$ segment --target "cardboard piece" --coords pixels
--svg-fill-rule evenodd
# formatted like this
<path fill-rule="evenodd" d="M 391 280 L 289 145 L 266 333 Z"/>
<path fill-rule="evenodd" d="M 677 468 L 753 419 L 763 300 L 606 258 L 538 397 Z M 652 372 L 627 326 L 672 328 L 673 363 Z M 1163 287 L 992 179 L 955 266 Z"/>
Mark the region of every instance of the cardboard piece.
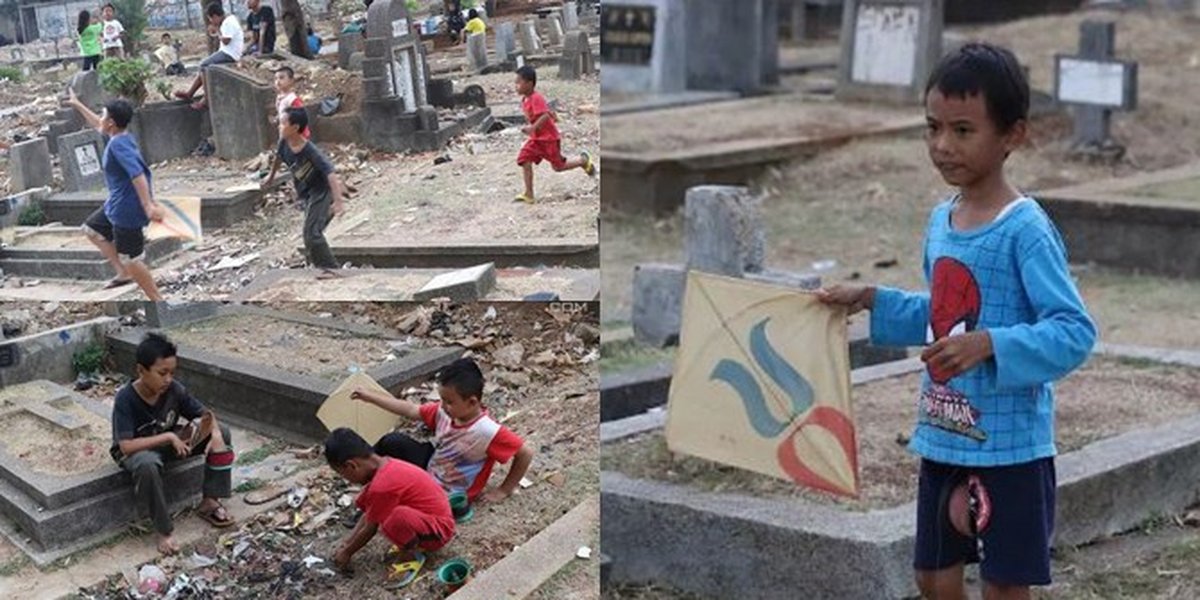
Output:
<path fill-rule="evenodd" d="M 384 435 L 393 431 L 399 422 L 401 417 L 365 401 L 352 399 L 351 394 L 356 388 L 360 388 L 382 394 L 391 394 L 366 373 L 356 372 L 344 381 L 323 403 L 317 413 L 318 419 L 331 431 L 339 427 L 347 427 L 355 431 L 371 444 L 375 443 Z"/>
<path fill-rule="evenodd" d="M 164 207 L 165 215 L 163 222 L 151 222 L 146 233 L 147 240 L 154 240 L 164 238 L 180 238 L 188 240 L 199 241 L 202 237 L 202 232 L 200 215 L 201 207 L 201 198 L 192 196 L 172 196 L 168 197 L 157 197 L 156 201 Z"/>
<path fill-rule="evenodd" d="M 801 485 L 849 497 L 858 495 L 857 443 L 850 397 L 850 364 L 845 310 L 820 303 L 812 293 L 693 271 L 688 273 L 683 309 L 680 342 L 670 389 L 666 435 L 670 450 L 789 480 Z"/>

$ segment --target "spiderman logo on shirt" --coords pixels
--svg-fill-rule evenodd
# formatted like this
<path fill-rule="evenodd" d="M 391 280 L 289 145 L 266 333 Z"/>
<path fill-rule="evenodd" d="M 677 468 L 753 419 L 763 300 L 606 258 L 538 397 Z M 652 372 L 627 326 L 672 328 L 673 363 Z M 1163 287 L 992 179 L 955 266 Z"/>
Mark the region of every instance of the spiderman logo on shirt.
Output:
<path fill-rule="evenodd" d="M 954 258 L 940 257 L 934 263 L 931 291 L 931 310 L 928 343 L 948 337 L 974 331 L 978 323 L 981 306 L 981 296 L 976 280 L 967 266 Z M 950 374 L 931 365 L 927 368 L 932 384 L 921 393 L 920 408 L 924 421 L 934 426 L 981 442 L 987 440 L 987 433 L 978 427 L 980 411 L 969 403 L 968 399 L 960 392 L 947 385 L 951 378 Z"/>

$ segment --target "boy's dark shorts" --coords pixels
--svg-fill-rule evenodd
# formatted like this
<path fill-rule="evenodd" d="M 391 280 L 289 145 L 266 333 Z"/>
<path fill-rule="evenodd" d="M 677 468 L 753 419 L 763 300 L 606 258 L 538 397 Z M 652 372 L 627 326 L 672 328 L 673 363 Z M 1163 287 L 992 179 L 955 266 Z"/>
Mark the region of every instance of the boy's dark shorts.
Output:
<path fill-rule="evenodd" d="M 92 213 L 85 221 L 83 228 L 99 235 L 115 245 L 117 252 L 121 257 L 131 261 L 139 260 L 143 258 L 145 242 L 144 232 L 141 228 L 132 229 L 117 227 L 112 224 L 105 215 L 103 206 Z"/>
<path fill-rule="evenodd" d="M 231 55 L 224 52 L 225 51 L 218 50 L 203 60 L 200 65 L 202 69 L 210 66 L 222 64 L 229 64 L 238 62 Z"/>
<path fill-rule="evenodd" d="M 1050 584 L 1050 546 L 1054 523 L 1056 475 L 1053 456 L 1030 462 L 1002 467 L 965 467 L 921 460 L 917 509 L 917 525 L 914 569 L 921 571 L 941 570 L 962 563 L 980 563 L 981 577 L 989 583 L 1022 586 Z M 983 561 L 979 560 L 976 541 L 958 533 L 949 520 L 947 507 L 951 490 L 972 475 L 978 476 L 991 514 L 979 534 L 983 542 Z"/>

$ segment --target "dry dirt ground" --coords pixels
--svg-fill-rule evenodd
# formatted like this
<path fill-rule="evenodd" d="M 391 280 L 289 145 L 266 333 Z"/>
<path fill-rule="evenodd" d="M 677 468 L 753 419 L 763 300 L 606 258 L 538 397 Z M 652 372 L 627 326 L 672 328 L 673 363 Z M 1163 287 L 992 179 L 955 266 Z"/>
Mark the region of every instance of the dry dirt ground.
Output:
<path fill-rule="evenodd" d="M 419 599 L 441 598 L 442 590 L 432 572 L 451 557 L 465 557 L 477 571 L 487 569 L 586 498 L 598 494 L 599 478 L 596 433 L 598 425 L 598 314 L 593 303 L 575 314 L 552 309 L 547 304 L 513 303 L 429 306 L 376 303 L 281 303 L 268 306 L 395 329 L 428 344 L 462 342 L 481 365 L 488 381 L 484 401 L 492 415 L 519 434 L 537 453 L 526 478 L 533 484 L 498 505 L 478 504 L 474 520 L 461 526 L 454 542 L 429 558 L 421 577 L 402 592 L 404 597 Z M 354 512 L 346 503 L 354 490 L 316 460 L 303 463 L 319 472 L 301 479 L 310 496 L 297 510 L 275 501 L 267 511 L 248 517 L 232 530 L 210 531 L 178 557 L 155 560 L 176 585 L 185 580 L 198 597 L 302 597 L 309 598 L 380 597 L 387 568 L 382 556 L 388 545 L 377 538 L 356 557 L 357 573 L 351 578 L 324 570 L 329 565 L 307 557 L 328 559 L 339 540 L 349 531 L 340 523 Z M 138 564 L 109 566 L 110 577 L 102 584 L 82 581 L 81 598 L 120 598 L 130 585 L 126 578 L 143 566 Z M 543 597 L 594 597 L 595 580 L 581 564 L 564 570 L 545 585 L 568 595 Z M 242 452 L 241 461 L 267 460 L 283 447 L 267 440 L 263 451 Z M 115 379 L 88 390 L 87 395 L 107 401 L 117 386 Z M 25 577 L 40 577 L 38 570 L 17 559 L 2 564 Z M 419 401 L 434 396 L 432 383 L 406 390 L 405 395 Z M 282 333 L 275 323 L 263 323 L 257 334 L 265 340 Z M 236 477 L 237 497 L 257 485 L 255 478 Z M 430 434 L 417 424 L 403 424 L 402 429 L 420 438 Z M 218 562 L 205 566 L 193 564 L 193 552 Z M 504 479 L 508 468 L 500 465 L 491 480 L 494 486 Z M 216 344 L 211 340 L 179 340 L 188 345 Z"/>
<path fill-rule="evenodd" d="M 763 208 L 767 230 L 767 264 L 772 267 L 807 272 L 815 261 L 834 259 L 838 266 L 822 275 L 828 283 L 856 277 L 858 281 L 916 288 L 924 285 L 920 270 L 920 243 L 930 208 L 950 191 L 929 164 L 919 135 L 864 140 L 822 153 L 809 161 L 788 163 L 753 184 L 768 194 Z M 1186 76 L 1200 69 L 1200 53 L 1194 45 L 1200 23 L 1161 14 L 1099 13 L 1117 20 L 1117 56 L 1139 61 L 1139 108 L 1131 113 L 1118 113 L 1113 120 L 1113 135 L 1129 148 L 1127 156 L 1116 165 L 1091 164 L 1067 158 L 1070 117 L 1056 116 L 1034 121 L 1032 141 L 1009 160 L 1010 177 L 1023 189 L 1036 190 L 1175 166 L 1195 160 L 1200 146 L 1200 130 L 1190 125 L 1200 118 L 1200 110 L 1190 99 L 1200 91 L 1200 77 Z M 1077 270 L 1078 282 L 1090 310 L 1100 324 L 1103 341 L 1177 347 L 1200 347 L 1200 311 L 1190 299 L 1200 294 L 1200 282 L 1116 273 L 1094 268 Z M 681 216 L 657 220 L 638 215 L 606 215 L 602 228 L 603 322 L 616 323 L 629 321 L 633 265 L 642 262 L 682 262 Z M 1078 46 L 1078 21 L 1098 13 L 1082 13 L 1036 18 L 968 30 L 970 36 L 1011 45 L 1030 72 L 1036 88 L 1047 89 L 1054 52 L 1070 52 Z M 876 269 L 875 261 L 898 260 L 896 267 Z"/>
<path fill-rule="evenodd" d="M 599 209 L 599 179 L 588 178 L 581 170 L 557 173 L 544 163 L 535 168 L 535 190 L 539 201 L 533 205 L 512 202 L 523 187 L 521 169 L 514 163 L 525 138 L 516 125 L 492 134 L 470 132 L 455 138 L 443 152 L 394 154 L 371 151 L 360 145 L 321 144 L 345 178 L 360 191 L 347 202 L 347 212 L 332 222 L 325 234 L 334 243 L 395 243 L 438 244 L 539 239 L 596 240 Z M 253 217 L 224 230 L 205 232 L 204 241 L 154 271 L 161 290 L 171 300 L 223 299 L 251 282 L 256 275 L 268 269 L 303 266 L 300 234 L 303 218 L 289 185 L 284 190 L 267 194 L 264 204 Z M 556 65 L 539 69 L 539 91 L 556 106 L 564 154 L 570 159 L 585 151 L 599 157 L 600 132 L 598 75 L 575 81 L 558 81 Z M 77 66 L 37 74 L 26 84 L 0 83 L 0 112 L 36 101 L 36 106 L 0 120 L 11 132 L 0 141 L 11 144 L 13 134 L 36 135 L 58 103 L 55 97 Z M 151 166 L 157 172 L 192 173 L 200 181 L 208 171 L 230 172 L 235 182 L 252 183 L 270 167 L 264 159 L 232 162 L 214 158 L 189 157 Z M 299 70 L 299 91 L 307 102 L 344 90 L 343 112 L 354 109 L 358 79 L 338 71 L 316 68 L 317 63 Z M 452 74 L 457 92 L 472 84 L 482 85 L 497 114 L 520 114 L 513 73 L 482 75 Z M 252 258 L 243 266 L 208 271 L 224 258 Z M 142 299 L 141 291 L 129 285 L 119 299 Z M 61 295 L 96 288 L 87 284 L 70 284 Z M 269 64 L 248 62 L 245 68 L 263 75 Z M 185 84 L 186 78 L 161 78 L 175 89 Z M 7 185 L 7 162 L 0 169 L 0 184 Z M 156 84 L 150 84 L 150 97 L 157 98 Z M 189 37 L 188 48 L 200 46 Z M 465 113 L 458 109 L 446 113 Z"/>
<path fill-rule="evenodd" d="M 602 467 L 634 476 L 687 484 L 704 490 L 801 498 L 836 504 L 855 511 L 896 506 L 915 498 L 917 479 L 917 459 L 905 447 L 915 421 L 916 400 L 920 387 L 919 372 L 854 387 L 852 403 L 858 435 L 860 498 L 849 500 L 804 490 L 782 480 L 696 458 L 671 454 L 660 430 L 628 441 L 609 444 L 602 447 Z M 1197 412 L 1196 395 L 1200 393 L 1200 370 L 1105 358 L 1093 358 L 1088 364 L 1056 385 L 1056 440 L 1060 454 L 1070 452 L 1095 441 L 1130 430 L 1155 426 Z"/>

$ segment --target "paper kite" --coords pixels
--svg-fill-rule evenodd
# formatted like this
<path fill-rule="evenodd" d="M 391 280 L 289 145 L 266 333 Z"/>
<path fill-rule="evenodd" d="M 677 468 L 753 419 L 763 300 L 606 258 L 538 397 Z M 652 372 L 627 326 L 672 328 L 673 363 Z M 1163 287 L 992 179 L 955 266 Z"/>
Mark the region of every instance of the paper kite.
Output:
<path fill-rule="evenodd" d="M 389 396 L 391 394 L 364 372 L 355 372 L 340 385 L 323 403 L 317 412 L 317 416 L 330 432 L 339 427 L 349 427 L 373 445 L 384 435 L 393 431 L 402 417 L 365 401 L 352 399 L 351 394 L 356 388 L 360 388 Z"/>
<path fill-rule="evenodd" d="M 192 196 L 172 196 L 168 197 L 156 197 L 155 200 L 163 207 L 165 215 L 163 222 L 151 222 L 146 233 L 146 237 L 149 241 L 164 238 L 181 238 L 187 240 L 199 241 L 202 237 L 202 233 L 200 216 L 201 210 L 201 198 Z"/>
<path fill-rule="evenodd" d="M 670 389 L 666 435 L 670 450 L 789 480 L 801 485 L 855 498 L 858 494 L 857 444 L 850 398 L 849 353 L 845 310 L 820 303 L 812 293 L 692 271 L 688 275 L 682 315 L 680 342 Z"/>

